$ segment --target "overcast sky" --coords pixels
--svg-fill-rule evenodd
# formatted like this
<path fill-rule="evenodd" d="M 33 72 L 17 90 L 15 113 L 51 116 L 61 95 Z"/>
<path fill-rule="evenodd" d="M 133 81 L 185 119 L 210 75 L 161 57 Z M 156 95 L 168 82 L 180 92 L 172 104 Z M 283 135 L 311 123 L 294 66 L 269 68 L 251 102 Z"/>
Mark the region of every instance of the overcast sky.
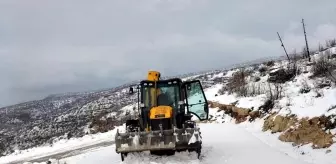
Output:
<path fill-rule="evenodd" d="M 301 22 L 301 18 L 305 18 L 310 47 L 316 47 L 319 42 L 325 43 L 325 39 L 330 39 L 336 37 L 336 0 L 328 0 L 319 1 L 313 0 L 283 0 L 279 1 L 263 0 L 240 0 L 236 1 L 216 0 L 102 0 L 98 1 L 80 0 L 0 0 L 0 107 L 24 101 L 41 98 L 53 93 L 81 91 L 111 87 L 139 78 L 145 78 L 148 70 L 153 68 L 160 71 L 165 75 L 172 75 L 223 67 L 232 64 L 269 56 L 275 56 L 284 55 L 276 34 L 277 31 L 282 35 L 284 43 L 290 53 L 295 48 L 301 51 L 304 41 Z"/>

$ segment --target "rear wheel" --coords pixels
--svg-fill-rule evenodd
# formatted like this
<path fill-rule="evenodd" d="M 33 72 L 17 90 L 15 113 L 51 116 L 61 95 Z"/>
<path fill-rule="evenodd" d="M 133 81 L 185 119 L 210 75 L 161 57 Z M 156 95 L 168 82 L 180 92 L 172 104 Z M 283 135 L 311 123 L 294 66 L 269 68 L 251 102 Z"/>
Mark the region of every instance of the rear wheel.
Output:
<path fill-rule="evenodd" d="M 196 151 L 198 159 L 200 159 L 201 151 L 201 149 L 202 147 L 200 142 L 198 149 L 197 147 Z"/>
<path fill-rule="evenodd" d="M 121 153 L 121 160 L 124 161 L 124 160 L 127 155 L 127 153 Z"/>

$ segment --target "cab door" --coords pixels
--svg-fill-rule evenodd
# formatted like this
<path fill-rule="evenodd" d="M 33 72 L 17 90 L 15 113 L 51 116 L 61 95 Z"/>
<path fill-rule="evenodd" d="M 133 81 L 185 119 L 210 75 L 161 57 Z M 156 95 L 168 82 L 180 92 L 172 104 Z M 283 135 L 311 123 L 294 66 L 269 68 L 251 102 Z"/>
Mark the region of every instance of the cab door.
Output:
<path fill-rule="evenodd" d="M 196 80 L 192 81 L 188 81 L 183 83 L 182 86 L 184 91 L 184 95 L 186 99 L 187 109 L 188 113 L 191 113 L 197 116 L 201 121 L 209 119 L 208 118 L 208 114 L 209 110 L 208 107 L 208 103 L 201 84 L 199 80 Z"/>

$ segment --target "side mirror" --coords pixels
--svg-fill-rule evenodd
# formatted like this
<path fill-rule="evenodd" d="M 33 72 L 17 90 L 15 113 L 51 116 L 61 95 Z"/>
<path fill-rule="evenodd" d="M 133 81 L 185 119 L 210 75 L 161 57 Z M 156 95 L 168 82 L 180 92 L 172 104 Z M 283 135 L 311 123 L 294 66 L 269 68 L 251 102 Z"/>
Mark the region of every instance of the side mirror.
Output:
<path fill-rule="evenodd" d="M 133 94 L 134 93 L 133 88 L 134 87 L 130 87 L 129 90 L 129 94 Z"/>

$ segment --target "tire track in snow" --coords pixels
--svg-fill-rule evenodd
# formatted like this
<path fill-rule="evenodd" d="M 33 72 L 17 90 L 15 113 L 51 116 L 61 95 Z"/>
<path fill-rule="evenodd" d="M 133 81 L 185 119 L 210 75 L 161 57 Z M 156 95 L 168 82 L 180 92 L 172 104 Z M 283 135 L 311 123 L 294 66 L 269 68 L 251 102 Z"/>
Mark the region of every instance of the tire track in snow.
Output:
<path fill-rule="evenodd" d="M 222 152 L 215 155 L 210 154 L 207 159 L 212 163 L 251 163 L 251 162 L 260 164 L 265 163 L 281 164 L 286 163 L 300 164 L 301 163 L 308 163 L 291 157 L 282 152 L 277 149 L 271 147 L 263 142 L 258 138 L 254 136 L 249 132 L 245 129 L 235 124 L 226 123 L 222 124 L 202 124 L 201 129 L 204 142 L 208 145 L 213 145 L 213 152 Z M 217 158 L 222 157 L 227 159 L 226 161 L 214 160 Z"/>
<path fill-rule="evenodd" d="M 96 149 L 92 151 L 66 158 L 60 161 L 65 161 L 69 164 L 77 163 L 86 164 L 93 164 L 95 163 L 102 164 L 121 163 L 130 164 L 134 163 L 139 164 L 144 163 L 157 164 L 161 163 L 166 164 L 170 164 L 174 163 L 181 164 L 237 164 L 250 163 L 267 164 L 271 163 L 276 164 L 308 164 L 306 162 L 293 158 L 263 142 L 258 138 L 244 128 L 235 124 L 226 123 L 222 124 L 200 124 L 203 142 L 202 147 L 202 155 L 201 159 L 197 159 L 197 156 L 195 152 L 177 152 L 172 156 L 154 156 L 146 152 L 130 154 L 126 157 L 124 162 L 121 161 L 120 154 L 115 153 L 115 146 L 113 145 L 103 148 Z"/>
<path fill-rule="evenodd" d="M 265 132 L 258 131 L 256 132 L 255 130 L 251 129 L 247 126 L 245 125 L 241 125 L 243 126 L 238 126 L 241 128 L 245 130 L 249 133 L 254 137 L 266 145 L 267 145 L 271 148 L 288 156 L 294 159 L 298 160 L 302 160 L 308 163 L 313 164 L 315 164 L 311 161 L 309 161 L 299 157 L 299 152 L 294 152 L 298 154 L 297 155 L 293 155 L 292 153 L 287 152 L 284 150 L 277 148 L 278 145 L 274 144 L 273 144 L 269 142 L 264 139 L 263 139 L 255 133 L 267 133 Z M 273 136 L 267 136 L 270 137 L 276 137 L 279 135 L 273 134 Z M 279 140 L 280 142 L 278 143 L 283 144 L 289 144 L 287 143 L 280 143 L 283 142 Z M 265 134 L 260 134 L 263 135 L 267 135 Z M 294 147 L 293 148 L 294 150 Z"/>
<path fill-rule="evenodd" d="M 32 162 L 30 163 L 39 162 L 45 162 L 49 160 L 50 159 L 60 159 L 70 157 L 87 152 L 88 151 L 95 149 L 100 149 L 98 148 L 109 146 L 115 143 L 114 141 L 106 141 L 108 142 L 103 142 L 91 145 L 86 146 L 84 147 L 78 148 L 71 150 L 67 150 L 60 152 L 50 154 L 42 156 L 39 156 L 29 157 L 8 163 L 9 164 L 15 164 L 27 162 Z"/>

